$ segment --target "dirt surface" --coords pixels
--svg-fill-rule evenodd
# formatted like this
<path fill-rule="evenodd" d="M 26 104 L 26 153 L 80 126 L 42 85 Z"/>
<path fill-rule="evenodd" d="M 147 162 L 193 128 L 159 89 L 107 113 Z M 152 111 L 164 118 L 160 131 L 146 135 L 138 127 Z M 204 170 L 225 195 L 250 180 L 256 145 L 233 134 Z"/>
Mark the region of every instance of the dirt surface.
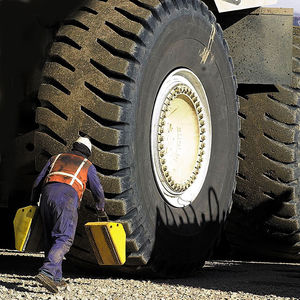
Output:
<path fill-rule="evenodd" d="M 233 261 L 208 261 L 202 271 L 192 277 L 179 279 L 140 279 L 125 277 L 119 277 L 102 274 L 95 276 L 95 274 L 86 274 L 71 271 L 70 267 L 66 267 L 64 275 L 68 283 L 68 287 L 62 290 L 56 295 L 49 293 L 35 282 L 33 278 L 42 262 L 43 256 L 39 254 L 21 254 L 14 251 L 0 250 L 0 299 L 100 299 L 114 300 L 129 299 L 194 299 L 291 299 L 300 299 L 300 264 Z"/>

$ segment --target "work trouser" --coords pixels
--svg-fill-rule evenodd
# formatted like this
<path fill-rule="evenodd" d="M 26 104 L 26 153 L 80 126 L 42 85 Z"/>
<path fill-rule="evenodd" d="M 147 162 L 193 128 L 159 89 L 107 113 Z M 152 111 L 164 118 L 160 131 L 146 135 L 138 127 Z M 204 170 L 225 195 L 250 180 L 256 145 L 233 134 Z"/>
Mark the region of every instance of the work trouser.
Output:
<path fill-rule="evenodd" d="M 46 184 L 42 191 L 42 195 L 41 199 L 40 208 L 44 232 L 45 257 L 43 265 L 40 269 L 40 271 L 56 281 L 60 281 L 62 278 L 62 263 L 64 256 L 69 250 L 73 242 L 77 225 L 78 215 L 77 209 L 78 207 L 78 196 L 76 191 L 69 185 L 62 183 L 53 182 L 53 183 Z"/>

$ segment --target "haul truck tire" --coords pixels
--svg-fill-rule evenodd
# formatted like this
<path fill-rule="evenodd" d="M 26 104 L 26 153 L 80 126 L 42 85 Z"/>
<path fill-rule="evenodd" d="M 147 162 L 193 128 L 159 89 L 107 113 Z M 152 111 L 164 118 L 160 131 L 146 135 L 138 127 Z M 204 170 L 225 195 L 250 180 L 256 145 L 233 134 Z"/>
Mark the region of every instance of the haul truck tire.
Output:
<path fill-rule="evenodd" d="M 80 135 L 87 135 L 91 137 L 93 148 L 91 159 L 99 173 L 107 201 L 106 208 L 111 220 L 123 222 L 127 236 L 127 266 L 147 266 L 159 274 L 183 274 L 201 266 L 212 250 L 218 238 L 230 206 L 237 165 L 238 133 L 236 84 L 226 42 L 223 38 L 222 32 L 213 15 L 201 1 L 137 1 L 98 1 L 89 1 L 65 21 L 58 31 L 43 71 L 43 80 L 39 92 L 41 106 L 38 110 L 36 119 L 40 127 L 36 134 L 35 144 L 40 154 L 36 159 L 40 169 L 49 156 L 65 150 Z M 97 265 L 82 225 L 87 221 L 95 220 L 92 196 L 88 191 L 81 203 L 78 230 L 69 258 L 85 265 Z"/>
<path fill-rule="evenodd" d="M 300 212 L 299 197 L 300 193 L 299 178 L 300 173 L 299 164 L 300 159 L 299 152 L 300 95 L 299 91 L 300 85 L 299 75 L 300 67 L 300 27 L 294 27 L 293 64 L 292 86 L 276 86 L 267 92 L 247 93 L 240 99 L 241 139 L 240 161 L 237 179 L 237 187 L 231 216 L 226 231 L 234 249 L 238 252 L 264 257 L 296 260 L 300 260 Z"/>

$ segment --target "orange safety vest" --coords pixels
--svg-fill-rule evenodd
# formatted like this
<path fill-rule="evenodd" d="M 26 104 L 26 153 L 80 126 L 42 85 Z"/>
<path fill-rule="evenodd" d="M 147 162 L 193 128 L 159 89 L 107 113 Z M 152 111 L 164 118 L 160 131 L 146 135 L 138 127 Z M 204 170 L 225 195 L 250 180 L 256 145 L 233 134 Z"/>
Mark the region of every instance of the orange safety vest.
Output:
<path fill-rule="evenodd" d="M 77 192 L 80 201 L 85 190 L 87 180 L 88 170 L 92 163 L 88 159 L 77 155 L 65 153 L 66 154 L 60 154 L 51 158 L 53 161 L 50 168 L 49 173 L 45 179 L 45 183 L 54 182 L 59 182 L 67 184 L 72 186 Z"/>

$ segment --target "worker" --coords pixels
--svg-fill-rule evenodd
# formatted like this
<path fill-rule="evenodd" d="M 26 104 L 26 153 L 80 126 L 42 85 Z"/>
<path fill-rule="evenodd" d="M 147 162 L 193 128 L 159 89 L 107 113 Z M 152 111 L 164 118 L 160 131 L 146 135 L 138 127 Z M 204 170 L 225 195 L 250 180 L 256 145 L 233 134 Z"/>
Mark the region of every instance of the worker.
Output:
<path fill-rule="evenodd" d="M 81 199 L 87 184 L 92 192 L 99 215 L 103 217 L 107 216 L 104 210 L 105 203 L 103 189 L 94 166 L 88 159 L 91 154 L 91 143 L 88 137 L 79 137 L 73 144 L 72 152 L 59 154 L 50 158 L 38 176 L 33 185 L 31 196 L 31 203 L 36 204 L 40 200 L 40 211 L 43 225 L 44 235 L 45 258 L 43 264 L 35 278 L 40 283 L 52 293 L 58 293 L 58 287 L 66 286 L 67 283 L 62 279 L 62 263 L 64 256 L 69 250 L 73 242 L 77 225 L 78 215 L 77 209 L 79 208 Z"/>

